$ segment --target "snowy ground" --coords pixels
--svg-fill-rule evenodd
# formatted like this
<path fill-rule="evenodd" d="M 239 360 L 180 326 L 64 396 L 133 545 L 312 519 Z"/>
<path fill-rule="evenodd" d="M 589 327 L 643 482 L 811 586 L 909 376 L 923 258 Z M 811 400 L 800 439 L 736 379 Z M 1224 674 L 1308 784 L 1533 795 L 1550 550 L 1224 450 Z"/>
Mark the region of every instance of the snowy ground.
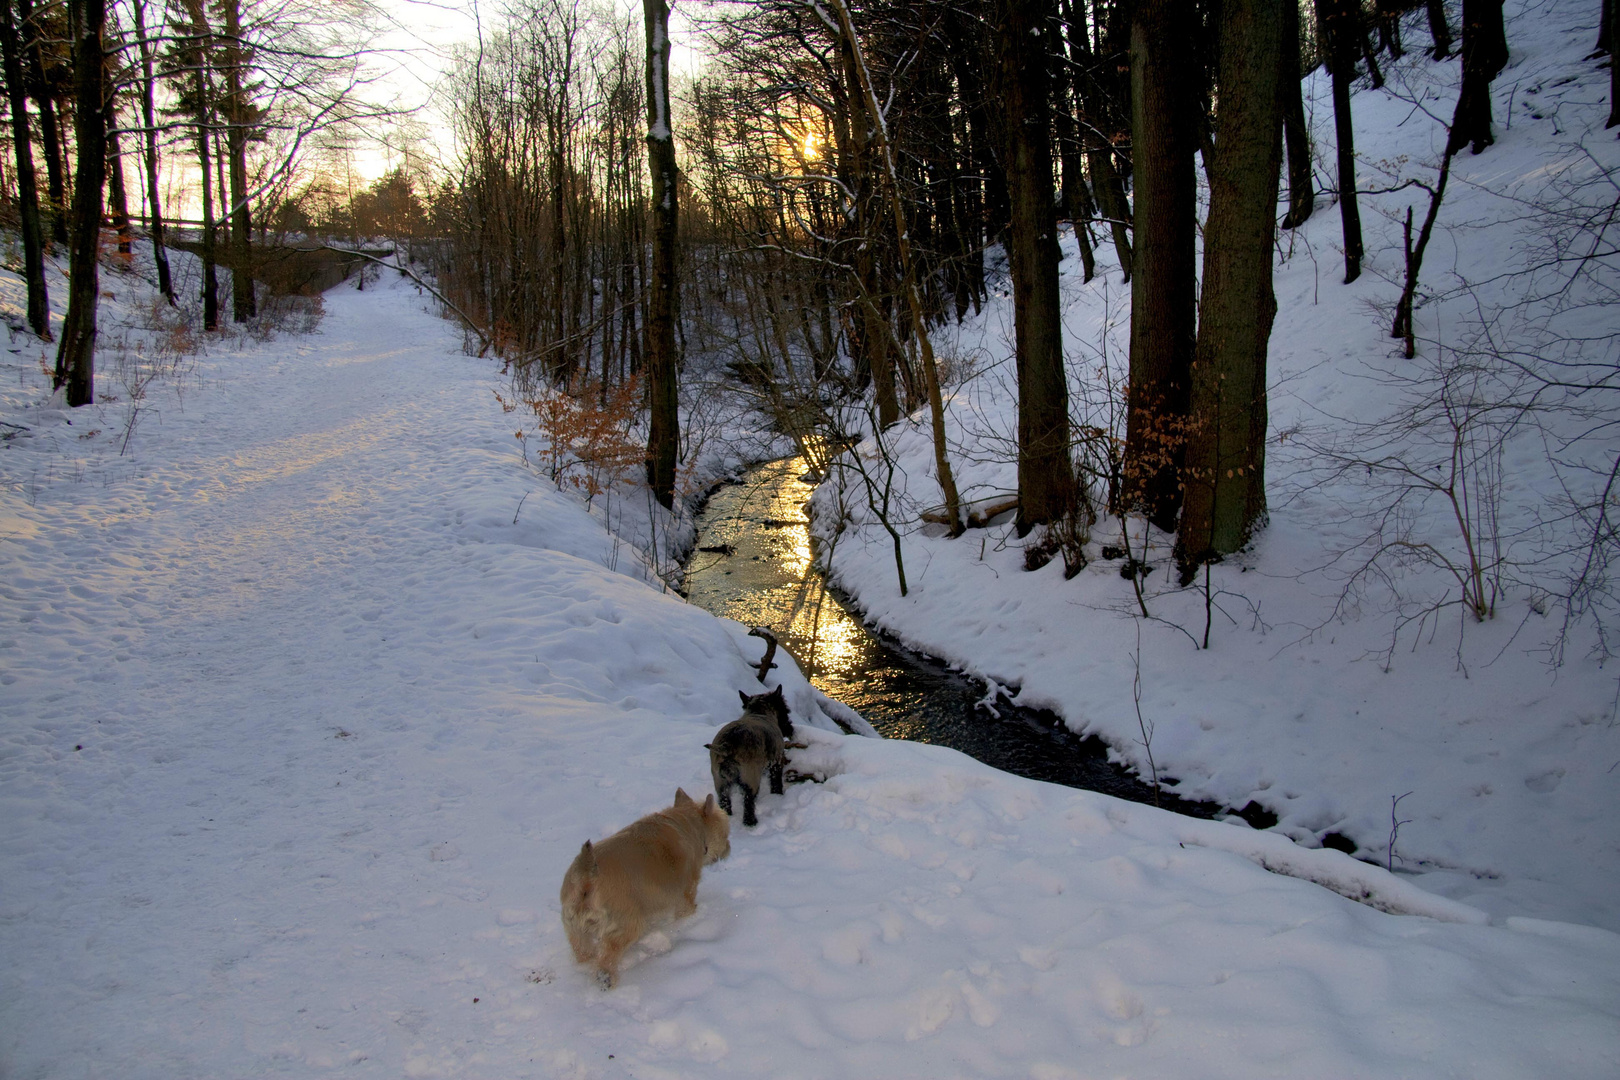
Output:
<path fill-rule="evenodd" d="M 640 560 L 520 464 L 491 363 L 456 355 L 455 334 L 400 286 L 333 293 L 319 334 L 214 351 L 150 390 L 127 454 L 119 455 L 127 400 L 69 412 L 48 405 L 34 345 L 4 357 L 0 409 L 27 430 L 0 448 L 0 718 L 0 1075 L 19 1078 L 296 1076 L 647 1077 L 790 1076 L 1612 1077 L 1620 1060 L 1620 935 L 1568 924 L 1486 917 L 1331 851 L 999 774 L 946 749 L 833 735 L 795 671 L 781 672 L 811 744 L 794 763 L 825 778 L 761 800 L 761 828 L 733 834 L 733 856 L 705 872 L 697 915 L 643 943 L 616 990 L 603 994 L 567 954 L 555 897 L 577 846 L 708 782 L 704 743 L 753 682 L 758 641 L 649 584 Z"/>
<path fill-rule="evenodd" d="M 1620 327 L 1612 255 L 1599 260 L 1601 282 L 1564 286 L 1565 264 L 1547 267 L 1549 237 L 1594 206 L 1588 220 L 1603 220 L 1614 194 L 1595 168 L 1620 166 L 1620 143 L 1601 128 L 1608 111 L 1608 70 L 1588 61 L 1593 15 L 1585 4 L 1508 3 L 1512 63 L 1494 85 L 1498 143 L 1481 156 L 1459 155 L 1423 273 L 1416 360 L 1405 361 L 1386 333 L 1402 270 L 1400 217 L 1411 204 L 1421 225 L 1429 196 L 1417 187 L 1362 199 L 1368 255 L 1361 280 L 1344 287 L 1338 207 L 1325 195 L 1303 229 L 1279 237 L 1278 316 L 1271 344 L 1270 524 L 1252 550 L 1213 569 L 1209 650 L 1199 649 L 1207 621 L 1203 592 L 1176 589 L 1168 536 L 1153 535 L 1144 621 L 1131 587 L 1102 548 L 1121 543 L 1118 521 L 1098 523 L 1086 572 L 1065 582 L 1061 558 L 1031 574 L 1009 523 L 952 540 L 911 528 L 904 542 L 910 596 L 898 596 L 890 540 L 856 496 L 847 501 L 859 526 L 838 539 L 834 576 L 884 630 L 1062 715 L 1075 730 L 1097 733 L 1146 777 L 1150 767 L 1131 686 L 1139 662 L 1153 761 L 1186 795 L 1240 807 L 1252 801 L 1278 815 L 1280 830 L 1311 847 L 1337 832 L 1373 862 L 1389 861 L 1392 800 L 1401 795 L 1395 865 L 1427 888 L 1502 916 L 1526 915 L 1620 929 L 1620 735 L 1615 668 L 1594 656 L 1591 623 L 1578 621 L 1564 643 L 1562 666 L 1550 665 L 1570 559 L 1557 545 L 1579 539 L 1580 526 L 1542 527 L 1561 516 L 1560 483 L 1593 478 L 1566 465 L 1584 455 L 1605 473 L 1620 448 L 1603 424 L 1617 404 L 1598 393 L 1525 418 L 1507 440 L 1500 473 L 1503 586 L 1494 619 L 1475 625 L 1455 605 L 1458 582 L 1442 569 L 1386 557 L 1376 573 L 1352 582 L 1399 478 L 1359 467 L 1332 477 L 1318 447 L 1355 447 L 1369 459 L 1396 450 L 1443 467 L 1451 436 L 1438 425 L 1372 451 L 1377 433 L 1353 427 L 1411 406 L 1439 361 L 1454 362 L 1488 310 L 1499 347 L 1536 366 L 1565 353 L 1592 366 L 1538 369 L 1566 379 L 1613 371 Z M 964 499 L 1014 491 L 1011 301 L 996 296 L 981 318 L 940 334 L 941 355 L 981 373 L 957 390 L 950 414 Z M 1355 93 L 1362 188 L 1389 188 L 1411 177 L 1434 184 L 1459 68 L 1414 54 L 1385 66 L 1389 89 Z M 1084 423 L 1108 426 L 1102 371 L 1121 381 L 1129 331 L 1129 295 L 1104 237 L 1097 278 L 1084 286 L 1072 236 L 1063 263 L 1073 411 Z M 1461 563 L 1465 553 L 1449 504 L 1437 496 L 1385 517 L 1384 542 L 1408 538 Z M 903 513 L 939 503 L 926 422 L 897 440 Z M 1325 75 L 1307 80 L 1322 183 L 1333 174 L 1332 112 Z M 817 495 L 824 533 L 837 516 L 830 484 Z M 1518 369 L 1501 364 L 1482 394 L 1501 391 Z M 1407 24 L 1408 45 L 1427 41 L 1420 11 Z M 1440 600 L 1454 602 L 1435 618 L 1402 622 Z"/>
<path fill-rule="evenodd" d="M 1525 612 L 1466 631 L 1461 675 L 1452 639 L 1405 641 L 1388 675 L 1361 658 L 1390 632 L 1374 596 L 1356 619 L 1308 633 L 1335 587 L 1295 575 L 1355 522 L 1280 499 L 1251 574 L 1218 570 L 1241 625 L 1221 623 L 1206 654 L 1161 622 L 1143 627 L 1142 662 L 1156 756 L 1192 790 L 1279 808 L 1281 833 L 1201 821 L 1000 774 L 943 748 L 840 736 L 794 669 L 778 670 L 807 743 L 793 764 L 822 778 L 761 799 L 759 830 L 733 832 L 733 856 L 705 872 L 696 916 L 644 941 L 609 994 L 571 961 L 557 915 L 557 886 L 579 845 L 710 781 L 703 744 L 750 690 L 760 642 L 665 592 L 637 548 L 523 465 L 493 363 L 458 355 L 459 337 L 400 282 L 331 294 L 319 333 L 212 344 L 130 398 L 141 369 L 108 333 L 96 406 L 70 411 L 50 404 L 39 345 L 20 335 L 0 358 L 0 998 L 0 1078 L 208 1078 L 277 1075 L 533 1077 L 1593 1077 L 1620 1076 L 1620 971 L 1612 676 L 1575 656 L 1553 676 L 1511 633 Z M 892 567 L 841 542 L 838 570 L 886 622 L 1132 748 L 1130 595 L 1107 565 L 1065 584 L 1058 566 L 1025 576 L 1012 549 L 911 536 L 912 600 L 892 603 Z M 1303 262 L 1283 271 L 1274 418 L 1301 419 L 1331 388 L 1308 373 L 1384 349 L 1360 305 L 1390 291 L 1375 275 L 1338 297 L 1330 211 L 1310 224 L 1323 296 Z M 1309 844 L 1332 827 L 1376 850 L 1392 796 L 1408 790 L 1398 850 L 1426 872 L 1398 875 Z M 1523 68 L 1497 84 L 1556 117 L 1598 108 L 1600 71 L 1565 84 Z M 1518 122 L 1474 168 L 1526 175 L 1538 151 Z M 1573 66 L 1571 20 L 1542 15 L 1548 46 L 1515 63 Z M 141 321 L 141 290 L 111 277 L 106 322 Z M 1110 302 L 1076 308 L 1074 341 L 1123 316 L 1116 280 Z M 1154 614 L 1191 625 L 1198 611 L 1154 576 Z M 969 424 L 999 424 L 995 393 L 980 391 Z M 995 311 L 960 348 L 994 350 Z M 0 272 L 0 304 L 17 308 L 16 279 Z M 1370 261 L 1389 265 L 1387 223 Z"/>

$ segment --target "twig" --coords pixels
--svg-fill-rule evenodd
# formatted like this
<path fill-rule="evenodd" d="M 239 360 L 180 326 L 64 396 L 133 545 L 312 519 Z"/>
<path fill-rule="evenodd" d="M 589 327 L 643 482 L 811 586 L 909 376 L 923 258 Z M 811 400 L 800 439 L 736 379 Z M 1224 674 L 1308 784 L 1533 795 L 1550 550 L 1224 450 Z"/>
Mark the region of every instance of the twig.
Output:
<path fill-rule="evenodd" d="M 1399 827 L 1404 824 L 1411 823 L 1411 819 L 1397 819 L 1397 803 L 1414 792 L 1410 791 L 1398 797 L 1392 797 L 1391 816 L 1391 828 L 1389 836 L 1386 864 L 1386 869 L 1393 874 L 1393 863 L 1398 857 L 1395 850 Z"/>

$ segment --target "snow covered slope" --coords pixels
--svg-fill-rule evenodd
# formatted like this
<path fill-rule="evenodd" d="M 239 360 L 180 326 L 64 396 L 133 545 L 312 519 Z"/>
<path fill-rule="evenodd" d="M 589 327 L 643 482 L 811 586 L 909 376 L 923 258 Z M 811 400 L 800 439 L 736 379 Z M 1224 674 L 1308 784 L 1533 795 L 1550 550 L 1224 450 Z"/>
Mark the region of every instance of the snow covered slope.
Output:
<path fill-rule="evenodd" d="M 1531 919 L 1499 924 L 1336 853 L 1300 850 L 1282 838 L 1005 776 L 945 749 L 833 735 L 794 670 L 779 671 L 810 744 L 793 763 L 823 780 L 762 797 L 758 831 L 734 830 L 732 856 L 704 873 L 697 914 L 634 949 L 619 989 L 603 994 L 567 954 L 556 891 L 577 846 L 709 782 L 704 744 L 753 682 L 758 641 L 649 584 L 642 565 L 577 504 L 527 472 L 494 397 L 495 365 L 455 354 L 455 337 L 408 286 L 332 293 L 320 333 L 204 355 L 183 379 L 152 385 L 127 455 L 118 455 L 126 400 L 68 413 L 50 406 L 32 346 L 3 358 L 3 418 L 28 430 L 0 447 L 0 957 L 0 1075 L 19 1078 L 320 1076 L 747 1077 L 1612 1077 L 1620 1060 L 1620 935 Z"/>
<path fill-rule="evenodd" d="M 1460 69 L 1425 58 L 1423 12 L 1407 18 L 1408 56 L 1385 64 L 1386 90 L 1358 86 L 1354 99 L 1361 189 L 1367 246 L 1364 275 L 1345 287 L 1338 207 L 1325 195 L 1304 228 L 1279 235 L 1267 467 L 1270 522 L 1251 550 L 1212 569 L 1213 609 L 1200 589 L 1177 589 L 1168 536 L 1132 531 L 1135 552 L 1150 544 L 1146 604 L 1154 619 L 1142 622 L 1133 589 L 1102 549 L 1122 544 L 1117 520 L 1097 524 L 1085 573 L 1064 582 L 1062 559 L 1029 574 L 1010 524 L 951 541 L 916 530 L 905 537 L 910 596 L 898 597 L 889 536 L 870 521 L 839 540 L 834 574 L 883 629 L 1061 714 L 1074 730 L 1097 733 L 1145 776 L 1150 767 L 1131 687 L 1139 661 L 1153 760 L 1181 794 L 1271 810 L 1283 831 L 1309 846 L 1336 832 L 1374 862 L 1389 862 L 1393 800 L 1400 797 L 1394 866 L 1420 874 L 1423 886 L 1490 911 L 1620 928 L 1620 739 L 1616 675 L 1588 617 L 1565 628 L 1559 602 L 1594 527 L 1573 514 L 1567 494 L 1596 499 L 1620 450 L 1614 433 L 1620 273 L 1611 238 L 1593 247 L 1594 227 L 1611 221 L 1620 145 L 1602 126 L 1608 112 L 1608 70 L 1589 60 L 1597 8 L 1563 0 L 1506 4 L 1512 61 L 1493 86 L 1498 143 L 1479 156 L 1458 155 L 1421 277 L 1414 361 L 1387 334 L 1404 269 L 1400 223 L 1409 205 L 1421 226 L 1430 196 L 1407 180 L 1435 185 Z M 1015 490 L 1011 300 L 1001 296 L 965 326 L 941 331 L 940 353 L 980 374 L 958 387 L 951 409 L 964 499 Z M 1070 236 L 1062 263 L 1073 414 L 1106 429 L 1109 385 L 1125 378 L 1130 304 L 1109 244 L 1098 247 L 1099 276 L 1085 285 Z M 1450 503 L 1418 482 L 1445 476 L 1453 438 L 1434 394 L 1443 381 L 1478 447 L 1500 437 L 1501 455 L 1482 454 L 1474 498 L 1497 497 L 1496 519 L 1475 520 L 1476 549 L 1502 557 L 1495 618 L 1476 624 L 1458 607 L 1458 581 L 1439 559 L 1466 568 L 1467 551 Z M 940 503 L 925 424 L 897 440 L 912 510 Z M 1333 120 L 1327 78 L 1319 71 L 1306 82 L 1322 188 L 1334 183 Z M 1574 395 L 1529 376 L 1602 387 Z M 1613 595 L 1597 606 L 1613 625 Z"/>

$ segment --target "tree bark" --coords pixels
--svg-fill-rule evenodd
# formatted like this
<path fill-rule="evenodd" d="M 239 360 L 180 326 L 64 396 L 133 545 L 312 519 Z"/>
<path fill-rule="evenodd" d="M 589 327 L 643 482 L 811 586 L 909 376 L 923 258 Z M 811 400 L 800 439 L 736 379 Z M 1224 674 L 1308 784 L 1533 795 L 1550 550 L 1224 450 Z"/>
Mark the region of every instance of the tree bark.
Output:
<path fill-rule="evenodd" d="M 1312 172 L 1312 152 L 1303 107 L 1300 64 L 1300 22 L 1297 0 L 1286 0 L 1282 5 L 1281 44 L 1279 50 L 1279 91 L 1286 144 L 1289 191 L 1289 208 L 1282 222 L 1284 228 L 1296 228 L 1307 220 L 1314 211 L 1314 186 Z"/>
<path fill-rule="evenodd" d="M 144 133 L 144 162 L 150 218 L 149 228 L 160 291 L 173 307 L 175 303 L 172 275 L 166 251 L 159 181 L 159 164 L 155 110 L 152 46 L 146 35 L 143 0 L 133 0 L 133 9 L 141 61 L 141 98 Z"/>
<path fill-rule="evenodd" d="M 1126 504 L 1142 511 L 1153 524 L 1166 531 L 1174 530 L 1181 501 L 1180 472 L 1196 321 L 1195 202 L 1193 99 L 1186 27 L 1194 20 L 1192 0 L 1142 0 L 1134 10 L 1131 27 L 1131 86 L 1135 195 L 1129 395 L 1124 479 Z"/>
<path fill-rule="evenodd" d="M 52 339 L 49 321 L 48 289 L 43 264 L 44 239 L 28 119 L 26 85 L 24 80 L 20 40 L 16 30 L 10 0 L 0 0 L 0 53 L 3 57 L 5 81 L 8 93 L 16 168 L 20 224 L 24 251 L 24 276 L 27 288 L 27 321 L 32 331 L 47 342 Z"/>
<path fill-rule="evenodd" d="M 93 402 L 93 374 L 99 292 L 98 257 L 106 166 L 107 99 L 104 88 L 103 34 L 105 23 L 104 0 L 70 0 L 68 9 L 75 79 L 75 129 L 77 152 L 69 294 L 53 382 L 54 388 L 66 387 L 67 404 L 76 407 Z"/>
<path fill-rule="evenodd" d="M 1462 82 L 1446 150 L 1447 154 L 1454 154 L 1467 144 L 1476 155 L 1493 143 L 1490 84 L 1506 64 L 1509 57 L 1503 21 L 1502 0 L 1464 0 L 1462 24 Z"/>
<path fill-rule="evenodd" d="M 1316 0 L 1320 36 L 1325 40 L 1334 109 L 1339 199 L 1346 270 L 1344 284 L 1350 284 L 1360 276 L 1363 241 L 1357 196 L 1350 83 L 1355 73 L 1355 63 L 1361 36 L 1360 9 L 1357 0 Z"/>
<path fill-rule="evenodd" d="M 1005 161 L 1011 210 L 1008 251 L 1013 286 L 1018 394 L 1018 536 L 1025 536 L 1033 526 L 1060 519 L 1073 503 L 1073 475 L 1069 455 L 1068 401 L 1063 360 L 1058 279 L 1059 251 L 1054 210 L 1047 55 L 1037 44 L 1051 13 L 1043 0 L 999 0 L 997 49 L 1001 78 L 1001 97 L 1006 119 Z"/>
<path fill-rule="evenodd" d="M 1222 0 L 1218 37 L 1219 106 L 1208 218 L 1205 228 L 1204 266 L 1184 471 L 1185 498 L 1176 548 L 1184 586 L 1199 566 L 1241 549 L 1265 513 L 1264 456 L 1267 416 L 1266 385 L 1268 342 L 1276 310 L 1273 282 L 1273 247 L 1278 172 L 1283 150 L 1278 79 L 1285 76 L 1273 59 L 1286 40 L 1286 11 L 1296 0 Z"/>
<path fill-rule="evenodd" d="M 669 49 L 668 27 L 669 9 L 666 0 L 643 0 L 646 41 L 649 134 L 647 138 L 653 205 L 652 266 L 647 288 L 647 308 L 644 320 L 650 410 L 647 475 L 652 494 L 664 508 L 672 508 L 679 439 L 675 318 L 677 220 L 677 172 L 668 93 Z"/>

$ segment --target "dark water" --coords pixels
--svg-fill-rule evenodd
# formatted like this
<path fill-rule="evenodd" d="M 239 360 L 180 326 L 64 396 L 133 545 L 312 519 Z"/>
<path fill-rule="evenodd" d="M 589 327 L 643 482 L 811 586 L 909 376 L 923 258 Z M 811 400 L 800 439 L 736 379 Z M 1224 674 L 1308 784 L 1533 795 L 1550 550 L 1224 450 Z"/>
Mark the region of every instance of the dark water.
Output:
<path fill-rule="evenodd" d="M 803 460 L 788 458 L 753 470 L 742 484 L 723 487 L 712 496 L 699 520 L 699 547 L 688 567 L 687 586 L 690 600 L 712 612 L 774 631 L 820 690 L 858 710 L 883 736 L 951 746 L 1001 770 L 1027 777 L 1097 791 L 1145 803 L 1154 803 L 1154 789 L 1123 768 L 1110 764 L 1102 741 L 1074 735 L 1049 714 L 998 703 L 999 718 L 980 706 L 985 688 L 934 660 L 869 631 L 813 569 L 804 505 L 813 488 L 802 480 Z M 1185 802 L 1163 792 L 1159 805 L 1201 817 L 1213 817 L 1220 809 L 1213 804 Z"/>

